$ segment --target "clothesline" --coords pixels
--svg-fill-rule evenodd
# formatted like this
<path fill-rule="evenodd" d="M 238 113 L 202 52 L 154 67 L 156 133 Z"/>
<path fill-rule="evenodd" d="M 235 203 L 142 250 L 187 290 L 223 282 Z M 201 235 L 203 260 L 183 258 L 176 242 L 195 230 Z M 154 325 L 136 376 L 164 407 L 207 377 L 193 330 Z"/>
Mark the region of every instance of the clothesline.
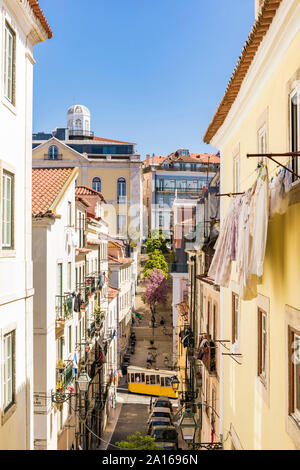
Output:
<path fill-rule="evenodd" d="M 215 248 L 215 253 L 208 274 L 218 286 L 228 287 L 230 282 L 232 261 L 236 261 L 236 269 L 239 287 L 239 297 L 244 300 L 251 300 L 257 296 L 257 286 L 258 278 L 262 276 L 266 245 L 269 219 L 276 214 L 282 214 L 287 210 L 289 202 L 289 194 L 292 184 L 292 176 L 288 169 L 281 170 L 275 178 L 269 181 L 269 177 L 267 164 L 259 164 L 257 178 L 253 185 L 244 193 L 231 198 L 228 207 Z"/>

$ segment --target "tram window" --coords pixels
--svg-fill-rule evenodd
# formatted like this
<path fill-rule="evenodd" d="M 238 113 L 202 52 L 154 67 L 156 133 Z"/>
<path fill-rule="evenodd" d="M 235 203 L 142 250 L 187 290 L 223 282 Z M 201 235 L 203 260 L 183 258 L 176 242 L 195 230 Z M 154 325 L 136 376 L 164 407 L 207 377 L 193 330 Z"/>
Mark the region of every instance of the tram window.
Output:
<path fill-rule="evenodd" d="M 155 375 L 151 375 L 150 378 L 150 383 L 151 385 L 155 385 L 155 380 L 156 376 Z"/>
<path fill-rule="evenodd" d="M 146 375 L 146 384 L 149 385 L 150 381 L 150 376 L 148 375 Z"/>
<path fill-rule="evenodd" d="M 145 382 L 145 375 L 143 372 L 141 375 L 141 382 Z"/>
<path fill-rule="evenodd" d="M 170 385 L 171 387 L 171 381 L 170 377 L 166 377 L 165 380 L 165 386 L 169 387 Z"/>
<path fill-rule="evenodd" d="M 164 387 L 165 385 L 165 378 L 163 377 L 161 377 L 161 386 Z"/>
<path fill-rule="evenodd" d="M 135 375 L 135 382 L 138 383 L 140 382 L 140 375 L 141 374 L 137 373 Z"/>
<path fill-rule="evenodd" d="M 127 374 L 127 379 L 129 383 L 130 381 L 130 374 Z"/>
<path fill-rule="evenodd" d="M 156 377 L 156 382 L 159 386 L 160 382 L 160 377 L 158 374 Z"/>
<path fill-rule="evenodd" d="M 134 374 L 132 372 L 131 377 L 131 382 L 134 383 L 135 382 L 134 378 Z"/>

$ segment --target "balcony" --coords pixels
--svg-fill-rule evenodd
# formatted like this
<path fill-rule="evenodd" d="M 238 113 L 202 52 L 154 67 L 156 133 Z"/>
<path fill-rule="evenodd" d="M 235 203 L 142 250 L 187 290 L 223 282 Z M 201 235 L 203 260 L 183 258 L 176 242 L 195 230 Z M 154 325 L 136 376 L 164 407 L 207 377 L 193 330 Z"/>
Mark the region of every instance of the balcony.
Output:
<path fill-rule="evenodd" d="M 89 295 L 90 287 L 85 283 L 77 283 L 76 286 L 76 291 L 80 291 L 79 292 L 81 296 L 81 300 L 84 305 L 85 309 L 88 305 L 89 301 Z"/>
<path fill-rule="evenodd" d="M 75 130 L 69 130 L 69 136 L 70 140 L 78 138 L 81 139 L 87 138 L 90 139 L 94 137 L 94 132 L 82 129 L 77 129 Z"/>
<path fill-rule="evenodd" d="M 65 321 L 72 317 L 73 315 L 73 300 L 72 295 L 68 294 L 61 296 L 56 296 L 56 316 L 57 326 L 64 326 Z"/>
<path fill-rule="evenodd" d="M 171 263 L 171 269 L 170 267 L 171 273 L 188 273 L 188 267 L 187 263 Z"/>
<path fill-rule="evenodd" d="M 162 170 L 167 171 L 189 172 L 195 172 L 199 173 L 202 172 L 206 172 L 209 170 L 218 169 L 220 165 L 218 164 L 220 163 L 201 163 L 203 164 L 198 164 L 198 166 L 197 167 L 193 167 L 185 165 L 184 167 L 176 167 L 171 165 L 167 166 L 153 167 L 156 169 L 160 171 Z"/>
<path fill-rule="evenodd" d="M 120 204 L 127 204 L 127 196 L 118 196 L 117 199 L 117 203 Z"/>
<path fill-rule="evenodd" d="M 200 188 L 189 188 L 183 187 L 185 188 L 179 187 L 175 187 L 161 186 L 157 186 L 156 188 L 156 192 L 169 193 L 175 193 L 176 190 L 178 194 L 179 193 L 184 194 L 189 194 L 200 195 L 201 191 L 202 191 L 202 187 Z"/>
<path fill-rule="evenodd" d="M 215 342 L 206 338 L 205 339 L 206 334 L 204 337 L 200 337 L 199 341 L 199 345 L 195 353 L 195 359 L 201 360 L 203 364 L 207 370 L 209 374 L 215 374 L 216 372 L 216 347 Z"/>
<path fill-rule="evenodd" d="M 56 385 L 57 391 L 62 391 L 66 389 L 73 381 L 73 362 L 69 360 L 65 361 L 64 361 L 60 359 L 57 361 L 56 374 Z"/>
<path fill-rule="evenodd" d="M 56 154 L 55 157 L 47 153 L 45 154 L 44 155 L 44 160 L 48 160 L 53 161 L 62 160 L 63 154 Z"/>

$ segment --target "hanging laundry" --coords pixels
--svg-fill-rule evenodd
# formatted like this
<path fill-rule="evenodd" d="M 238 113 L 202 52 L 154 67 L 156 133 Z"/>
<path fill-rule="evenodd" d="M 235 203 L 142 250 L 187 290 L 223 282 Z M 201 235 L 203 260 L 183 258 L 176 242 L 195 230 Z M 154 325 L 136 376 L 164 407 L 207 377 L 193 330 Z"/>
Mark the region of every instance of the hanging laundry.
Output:
<path fill-rule="evenodd" d="M 248 271 L 249 265 L 250 254 L 252 247 L 252 238 L 250 235 L 250 211 L 252 199 L 252 188 L 250 188 L 242 197 L 241 207 L 238 226 L 237 246 L 236 269 L 238 275 L 239 291 L 238 293 L 241 299 L 246 300 L 251 300 L 257 296 L 257 281 L 256 276 L 251 275 Z"/>
<path fill-rule="evenodd" d="M 75 296 L 74 305 L 74 312 L 80 312 L 81 302 L 82 304 L 80 292 L 79 294 Z"/>
<path fill-rule="evenodd" d="M 230 199 L 229 207 L 221 230 L 215 246 L 215 252 L 208 274 L 209 277 L 213 278 L 216 284 L 224 287 L 228 287 L 230 281 L 232 261 L 236 259 L 237 236 L 238 232 L 238 217 L 242 200 L 240 195 Z"/>
<path fill-rule="evenodd" d="M 272 178 L 270 184 L 270 210 L 269 215 L 271 219 L 275 214 L 283 214 L 287 211 L 289 203 L 290 195 L 290 190 L 292 186 L 292 174 L 286 169 L 281 170 L 277 176 Z M 290 165 L 287 167 L 290 168 Z"/>
<path fill-rule="evenodd" d="M 250 213 L 250 233 L 252 237 L 252 246 L 250 251 L 249 268 L 249 274 L 253 274 L 259 277 L 263 275 L 263 268 L 265 253 L 267 237 L 269 214 L 269 189 L 268 170 L 266 165 L 264 165 L 257 181 L 255 192 L 253 196 L 254 204 L 251 204 Z"/>

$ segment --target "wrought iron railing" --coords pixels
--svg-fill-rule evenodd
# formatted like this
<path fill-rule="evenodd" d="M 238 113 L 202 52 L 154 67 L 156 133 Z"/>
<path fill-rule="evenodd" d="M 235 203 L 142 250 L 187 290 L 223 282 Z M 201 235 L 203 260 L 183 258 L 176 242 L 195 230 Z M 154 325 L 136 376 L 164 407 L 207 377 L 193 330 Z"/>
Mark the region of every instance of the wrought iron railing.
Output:
<path fill-rule="evenodd" d="M 187 273 L 188 271 L 188 264 L 186 263 L 171 263 L 171 273 Z"/>
<path fill-rule="evenodd" d="M 56 319 L 59 324 L 63 324 L 66 320 L 72 317 L 73 313 L 73 298 L 71 294 L 66 294 L 64 295 L 57 295 L 56 298 Z"/>
<path fill-rule="evenodd" d="M 60 360 L 59 360 L 57 364 L 56 371 L 56 386 L 57 390 L 64 390 L 69 385 L 73 382 L 73 362 L 69 360 L 64 361 Z"/>
<path fill-rule="evenodd" d="M 69 129 L 69 137 L 94 137 L 94 132 L 82 129 L 77 129 L 75 130 Z"/>

